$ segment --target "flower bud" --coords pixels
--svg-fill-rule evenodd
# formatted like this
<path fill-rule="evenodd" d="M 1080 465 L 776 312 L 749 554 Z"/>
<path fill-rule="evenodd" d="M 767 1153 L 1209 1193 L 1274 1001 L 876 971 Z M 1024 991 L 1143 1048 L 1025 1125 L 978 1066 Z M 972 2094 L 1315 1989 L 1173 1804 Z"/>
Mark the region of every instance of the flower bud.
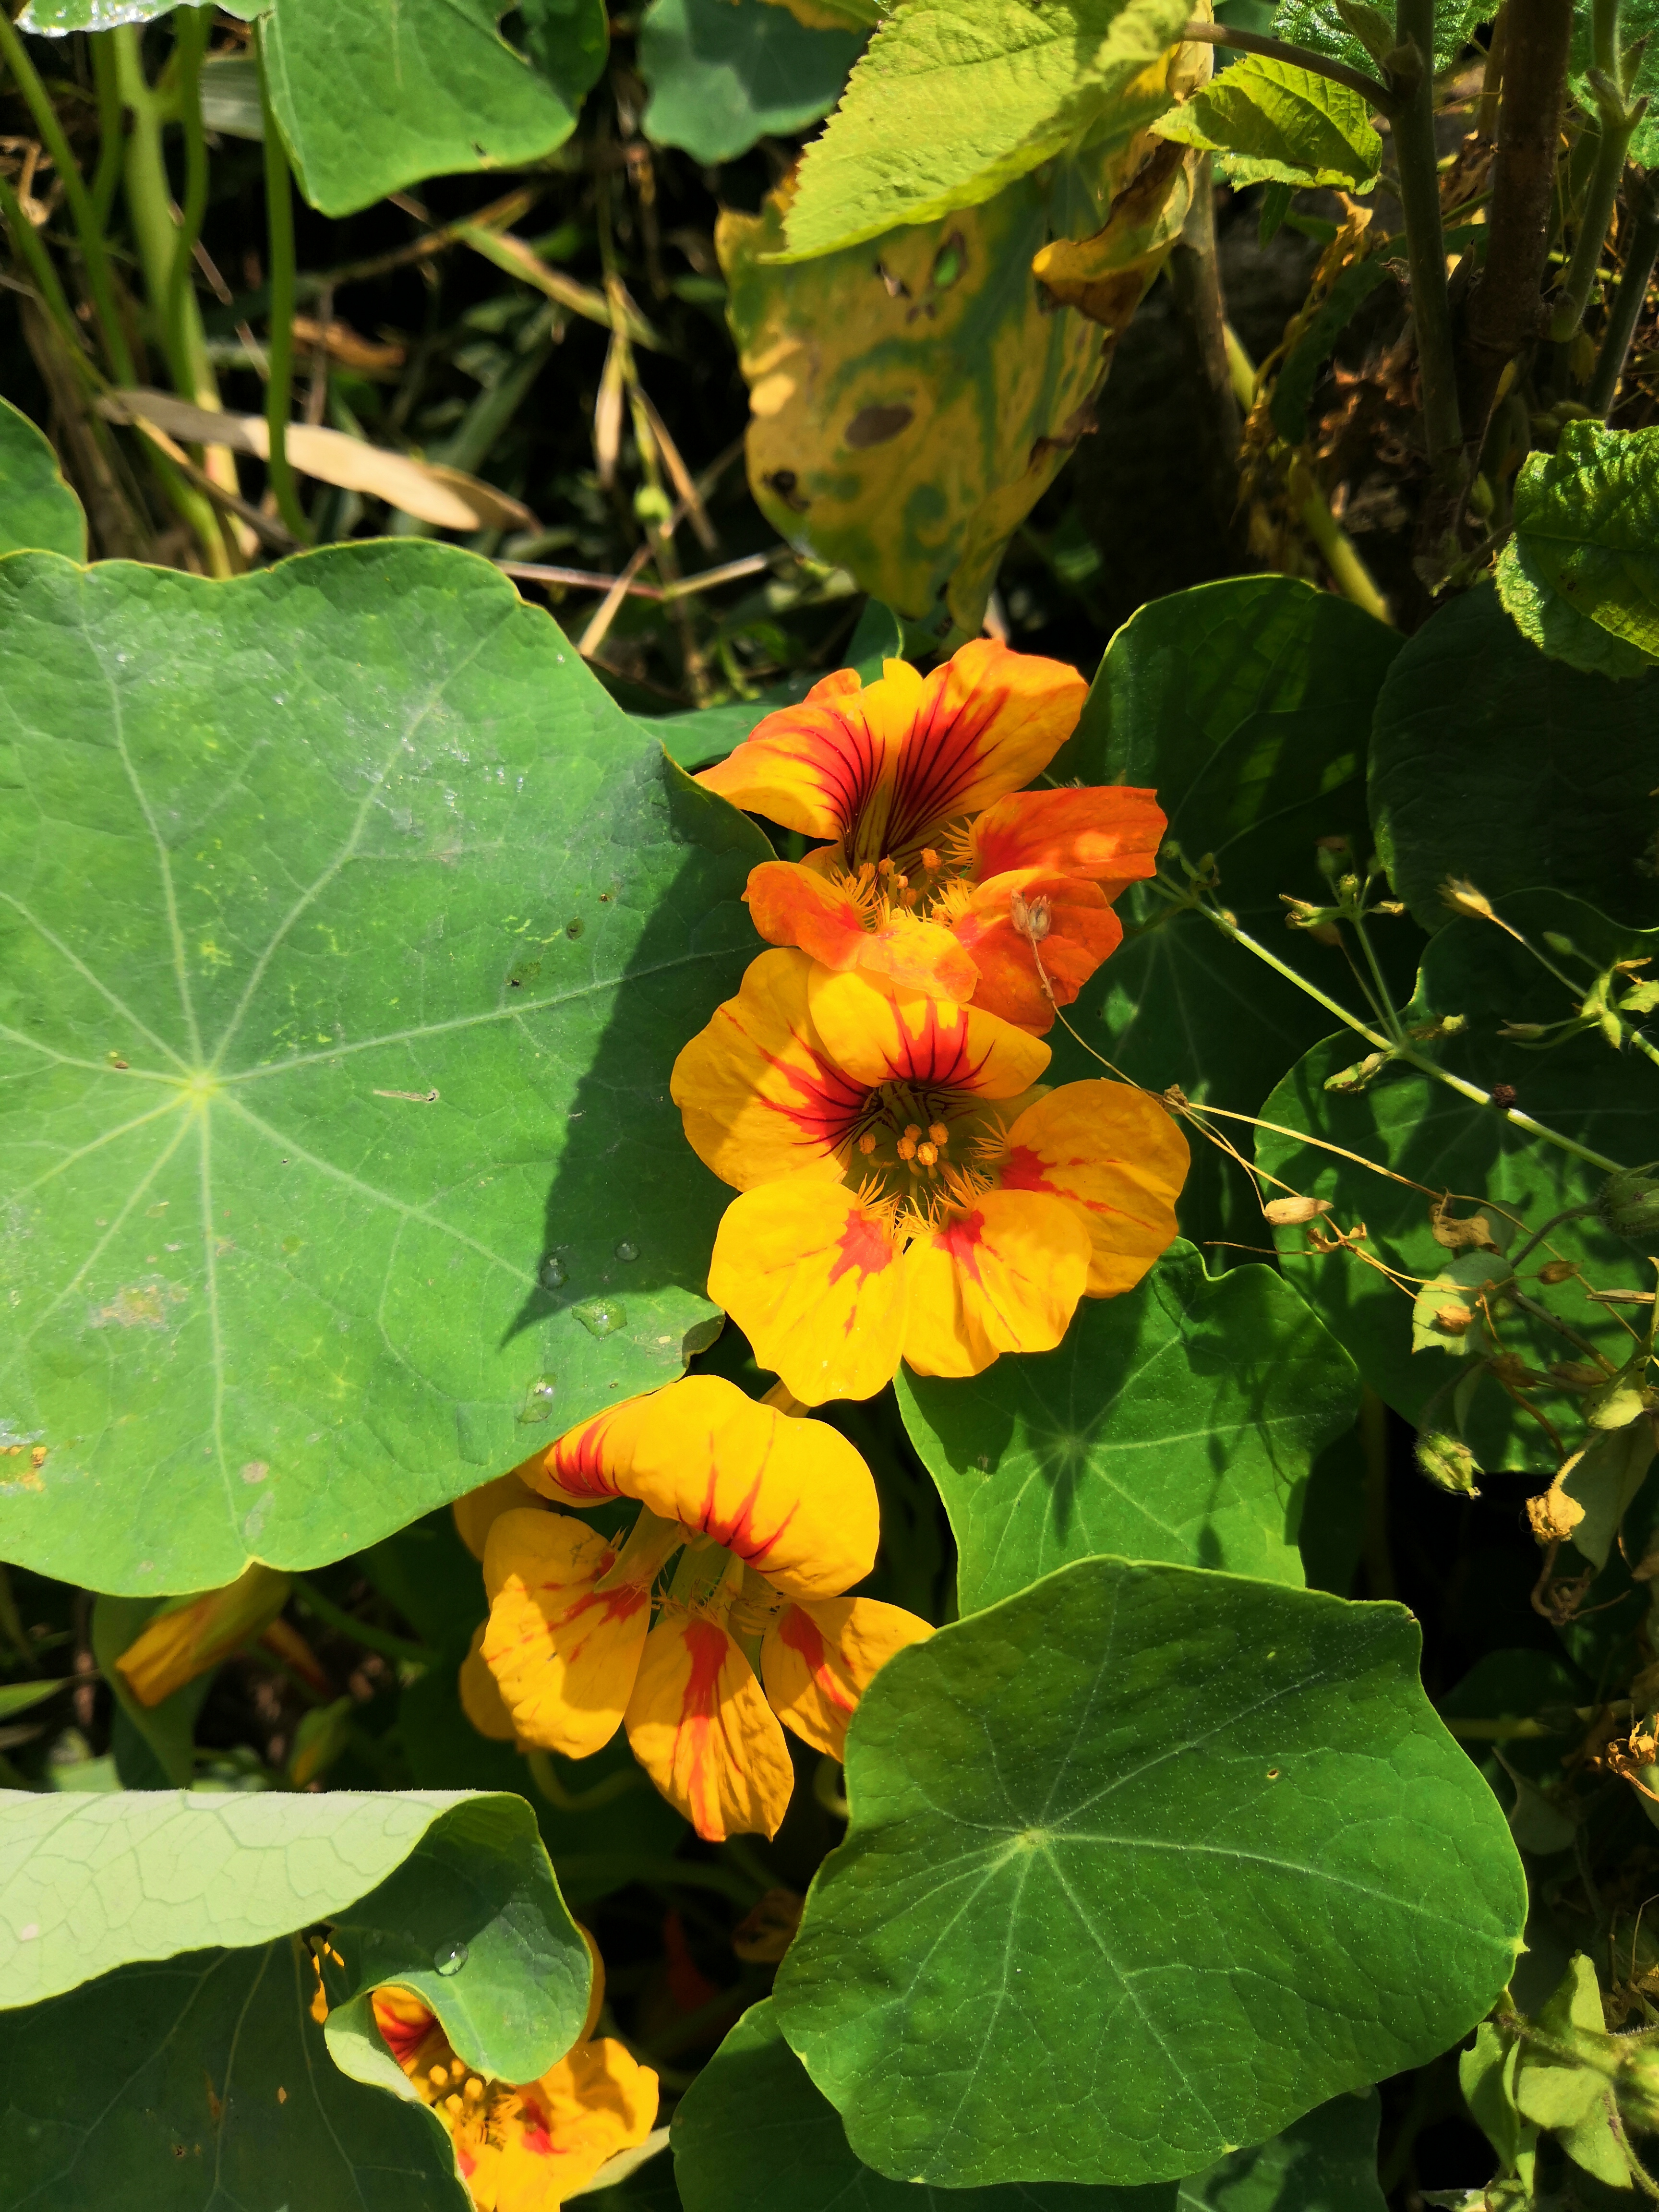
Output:
<path fill-rule="evenodd" d="M 1439 886 L 1439 895 L 1443 903 L 1453 912 L 1471 918 L 1489 919 L 1494 916 L 1491 902 L 1479 889 L 1467 879 L 1449 878 Z"/>
<path fill-rule="evenodd" d="M 1597 1197 L 1597 1210 L 1603 1224 L 1614 1234 L 1630 1242 L 1659 1246 L 1659 1162 L 1650 1162 L 1640 1167 L 1619 1170 L 1608 1178 Z"/>
<path fill-rule="evenodd" d="M 1475 1497 L 1480 1494 L 1474 1479 L 1480 1471 L 1469 1447 L 1459 1438 L 1443 1431 L 1426 1430 L 1420 1431 L 1416 1440 L 1415 1456 L 1419 1469 L 1433 1485 L 1450 1493 Z"/>
<path fill-rule="evenodd" d="M 153 1619 L 115 1663 L 137 1699 L 151 1708 L 261 1635 L 281 1611 L 290 1590 L 290 1576 L 256 1563 L 229 1585 L 202 1594 Z"/>
<path fill-rule="evenodd" d="M 1265 1218 L 1272 1225 L 1299 1225 L 1310 1222 L 1331 1211 L 1331 1201 L 1306 1196 L 1293 1195 L 1266 1201 L 1263 1209 Z"/>

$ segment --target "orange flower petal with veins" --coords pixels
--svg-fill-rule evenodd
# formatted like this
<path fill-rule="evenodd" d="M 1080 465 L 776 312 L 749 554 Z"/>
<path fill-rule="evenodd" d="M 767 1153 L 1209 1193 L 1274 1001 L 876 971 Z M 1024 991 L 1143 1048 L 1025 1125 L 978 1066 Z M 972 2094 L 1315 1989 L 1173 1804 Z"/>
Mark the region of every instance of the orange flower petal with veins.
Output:
<path fill-rule="evenodd" d="M 1131 882 L 1153 876 L 1167 822 L 1152 790 L 1132 787 L 1108 786 L 1014 793 L 999 799 L 969 828 L 975 872 L 980 882 L 1024 867 L 1103 884 L 1109 901 Z"/>
<path fill-rule="evenodd" d="M 750 872 L 745 896 L 757 932 L 773 945 L 798 947 L 826 968 L 837 971 L 863 968 L 899 984 L 958 1001 L 972 998 L 979 974 L 971 957 L 948 929 L 900 909 L 883 915 L 871 899 L 861 900 L 852 884 L 798 864 L 774 861 L 760 864 Z"/>
<path fill-rule="evenodd" d="M 808 984 L 815 965 L 803 951 L 779 950 L 763 953 L 750 964 L 737 997 L 720 1005 L 707 1026 L 682 1049 L 671 1076 L 671 1097 L 682 1111 L 686 1135 L 700 1158 L 720 1178 L 741 1190 L 799 1171 L 838 1180 L 868 1086 L 840 1066 L 815 1028 L 808 1004 Z"/>
<path fill-rule="evenodd" d="M 962 1006 L 884 984 L 856 973 L 836 975 L 818 968 L 807 979 L 806 994 L 811 1022 L 828 1054 L 848 1078 L 871 1088 L 890 1081 L 933 1092 L 952 1091 L 994 1101 L 1016 1097 L 1043 1075 L 1051 1056 L 1048 1048 L 1024 1032 L 974 1006 Z"/>
<path fill-rule="evenodd" d="M 562 1437 L 546 1455 L 539 1480 L 549 1494 L 565 1503 L 589 1505 L 605 1497 L 635 1497 L 661 1519 L 708 1535 L 790 1596 L 837 1595 L 871 1571 L 878 1540 L 878 1510 L 873 1478 L 854 1448 L 824 1422 L 791 1418 L 753 1400 L 723 1377 L 698 1374 L 623 1405 Z"/>
<path fill-rule="evenodd" d="M 1178 1232 L 1174 1203 L 1190 1165 L 1188 1146 L 1175 1120 L 1156 1100 L 1129 1085 L 1091 1079 L 1062 1085 L 1021 1113 L 1007 1132 L 1007 1155 L 998 1174 L 1004 1192 L 1047 1194 L 1071 1206 L 1087 1228 L 1092 1247 L 1087 1293 L 1099 1297 L 1133 1288 Z"/>
<path fill-rule="evenodd" d="M 768 1699 L 786 1725 L 808 1744 L 837 1760 L 844 1756 L 847 1726 L 868 1682 L 894 1653 L 934 1633 L 929 1624 L 900 1607 L 867 1598 L 842 1598 L 787 1607 L 765 1636 L 762 1650 L 762 1677 Z"/>
<path fill-rule="evenodd" d="M 805 703 L 769 714 L 726 760 L 703 772 L 698 780 L 739 805 L 805 834 L 841 841 L 853 865 L 890 856 L 902 866 L 955 820 L 1023 786 L 1045 766 L 1075 726 L 1088 687 L 1070 667 L 983 639 L 969 643 L 925 679 L 902 661 L 888 661 L 880 681 L 855 690 L 817 686 Z"/>
<path fill-rule="evenodd" d="M 742 1651 L 725 1628 L 708 1619 L 670 1614 L 659 1620 L 647 1641 L 625 1722 L 634 1753 L 659 1791 L 684 1814 L 703 1840 L 717 1842 L 738 1833 L 775 1834 L 787 1808 L 794 1777 L 782 1729 Z"/>
<path fill-rule="evenodd" d="M 807 1405 L 872 1396 L 891 1379 L 899 1361 L 907 1284 L 890 1207 L 866 1205 L 848 1188 L 798 1176 L 740 1195 L 729 1204 L 717 1232 L 708 1279 L 708 1297 L 726 1311 L 748 1338 L 760 1366 L 778 1375 L 794 1397 Z"/>
<path fill-rule="evenodd" d="M 981 1372 L 1005 1352 L 1046 1352 L 1059 1344 L 1085 1290 L 1090 1270 L 1091 1236 L 1079 1212 L 1060 1200 L 1025 1190 L 988 1190 L 966 1211 L 918 1232 L 905 1255 L 909 1291 L 902 1357 L 917 1373 L 965 1376 Z"/>
<path fill-rule="evenodd" d="M 529 1743 L 572 1757 L 590 1756 L 611 1740 L 622 1721 L 649 1625 L 649 1590 L 629 1583 L 602 1594 L 593 1588 L 617 1556 L 600 1534 L 570 1516 L 528 1508 L 503 1514 L 493 1522 L 486 1548 L 483 1577 L 491 1607 L 481 1649 L 518 1735 Z"/>
<path fill-rule="evenodd" d="M 1023 869 L 994 878 L 974 890 L 954 929 L 980 970 L 981 981 L 974 995 L 974 1006 L 1037 1035 L 1047 1031 L 1054 1021 L 1056 1006 L 1071 1004 L 1095 970 L 1121 941 L 1122 927 L 1098 884 Z M 1028 902 L 1040 898 L 1045 902 L 1048 930 L 1036 949 L 1012 920 L 1012 900 L 1015 891 Z M 1044 993 L 1038 969 L 1039 956 L 1054 997 Z"/>

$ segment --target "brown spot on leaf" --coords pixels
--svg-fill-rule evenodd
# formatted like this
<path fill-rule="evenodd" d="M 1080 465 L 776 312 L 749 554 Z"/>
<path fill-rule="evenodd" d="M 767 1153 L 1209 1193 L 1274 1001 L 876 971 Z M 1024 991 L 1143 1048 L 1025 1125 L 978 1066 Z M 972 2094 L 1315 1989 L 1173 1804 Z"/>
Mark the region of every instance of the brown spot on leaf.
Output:
<path fill-rule="evenodd" d="M 843 443 L 855 450 L 862 450 L 890 441 L 902 432 L 914 419 L 914 410 L 906 404 L 878 404 L 873 403 L 858 410 L 843 433 Z"/>

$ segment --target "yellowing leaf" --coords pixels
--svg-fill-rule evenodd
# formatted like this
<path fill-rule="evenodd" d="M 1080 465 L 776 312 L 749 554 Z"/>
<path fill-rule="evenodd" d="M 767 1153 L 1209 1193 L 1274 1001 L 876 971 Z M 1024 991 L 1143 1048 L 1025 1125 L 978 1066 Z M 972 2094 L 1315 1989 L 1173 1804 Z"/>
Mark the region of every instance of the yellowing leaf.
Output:
<path fill-rule="evenodd" d="M 1185 175 L 1145 133 L 1111 158 L 1062 166 L 1046 184 L 1023 178 L 983 205 L 793 268 L 778 269 L 770 256 L 782 238 L 786 198 L 774 195 L 757 216 L 724 216 L 716 239 L 730 289 L 728 310 L 751 401 L 747 467 L 757 501 L 781 532 L 814 557 L 848 569 L 873 597 L 944 635 L 977 635 L 1001 550 L 1091 424 L 1111 338 L 1087 313 L 1101 312 L 1120 330 L 1154 275 L 1184 207 Z M 1095 238 L 1049 245 L 1061 191 Z M 1053 311 L 1066 298 L 1085 307 L 1085 314 Z"/>
<path fill-rule="evenodd" d="M 1123 145 L 1171 104 L 1167 56 L 1190 11 L 1183 0 L 910 0 L 884 23 L 854 69 L 841 106 L 805 156 L 798 193 L 786 217 L 787 238 L 769 248 L 781 258 L 806 258 L 876 238 L 896 224 L 923 223 L 989 200 L 1012 181 L 1086 137 L 1095 151 Z"/>

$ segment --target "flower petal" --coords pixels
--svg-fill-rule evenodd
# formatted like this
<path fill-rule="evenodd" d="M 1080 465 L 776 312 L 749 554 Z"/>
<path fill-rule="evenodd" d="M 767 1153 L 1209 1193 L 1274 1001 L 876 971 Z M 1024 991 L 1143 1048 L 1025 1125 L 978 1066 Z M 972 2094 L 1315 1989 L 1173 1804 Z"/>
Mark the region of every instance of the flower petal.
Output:
<path fill-rule="evenodd" d="M 1018 1095 L 1043 1074 L 1051 1056 L 1048 1047 L 992 1014 L 883 983 L 858 973 L 836 975 L 818 967 L 807 978 L 806 993 L 811 1019 L 827 1052 L 848 1077 L 872 1088 L 890 1080 L 934 1093 L 953 1091 L 997 1101 Z"/>
<path fill-rule="evenodd" d="M 742 807 L 805 835 L 839 840 L 851 830 L 890 769 L 890 759 L 909 726 L 922 679 L 907 663 L 889 661 L 879 681 L 864 687 L 854 670 L 840 671 L 815 686 L 802 703 L 767 714 L 726 759 L 701 773 L 696 780 Z"/>
<path fill-rule="evenodd" d="M 505 1513 L 491 1527 L 483 1575 L 491 1607 L 482 1648 L 517 1734 L 532 1745 L 575 1757 L 591 1755 L 611 1739 L 623 1718 L 649 1625 L 649 1589 L 629 1584 L 600 1594 L 593 1587 L 617 1556 L 602 1535 L 570 1516 L 536 1508 Z"/>
<path fill-rule="evenodd" d="M 290 1575 L 255 1562 L 229 1585 L 204 1592 L 185 1604 L 155 1615 L 115 1662 L 135 1698 L 150 1709 L 261 1635 L 280 1615 L 291 1589 Z"/>
<path fill-rule="evenodd" d="M 762 1647 L 763 1679 L 768 1699 L 787 1727 L 809 1744 L 834 1759 L 842 1759 L 848 1723 L 872 1677 L 896 1651 L 933 1635 L 931 1625 L 900 1607 L 867 1598 L 844 1597 L 787 1607 L 767 1634 Z"/>
<path fill-rule="evenodd" d="M 972 823 L 969 833 L 977 878 L 981 881 L 1018 868 L 1036 868 L 1049 874 L 1085 878 L 1107 885 L 1109 900 L 1131 882 L 1153 876 L 1167 822 L 1152 788 L 1108 786 L 1014 793 L 1000 799 Z"/>
<path fill-rule="evenodd" d="M 481 1650 L 488 1624 L 486 1620 L 475 1629 L 468 1652 L 459 1670 L 458 1686 L 459 1703 L 469 1722 L 483 1735 L 492 1741 L 515 1741 L 518 1734 L 494 1676 Z"/>
<path fill-rule="evenodd" d="M 684 1047 L 674 1065 L 670 1094 L 682 1111 L 687 1139 L 708 1167 L 740 1190 L 799 1171 L 839 1180 L 854 1127 L 867 1098 L 867 1085 L 840 1067 L 815 1027 L 808 1006 L 808 983 L 815 965 L 803 951 L 779 950 L 763 953 L 750 964 L 737 997 L 721 1005 L 706 1027 Z"/>
<path fill-rule="evenodd" d="M 1056 1006 L 1071 1004 L 1087 979 L 1121 941 L 1122 928 L 1099 885 L 1029 869 L 1000 875 L 977 887 L 955 927 L 957 939 L 970 952 L 981 977 L 974 996 L 975 1006 L 1039 1035 L 1053 1025 Z M 1011 901 L 1017 891 L 1024 901 L 1042 900 L 1048 929 L 1035 953 L 1030 938 L 1013 923 Z M 1054 995 L 1044 993 L 1038 970 L 1038 957 Z"/>
<path fill-rule="evenodd" d="M 825 1422 L 789 1417 L 753 1400 L 722 1377 L 698 1374 L 613 1410 L 600 1442 L 603 1466 L 595 1469 L 586 1439 L 595 1423 L 560 1440 L 547 1455 L 543 1480 L 567 1502 L 590 1504 L 607 1494 L 637 1498 L 655 1515 L 712 1538 L 791 1596 L 836 1595 L 871 1571 L 878 1539 L 878 1509 L 872 1476 L 857 1450 Z"/>
<path fill-rule="evenodd" d="M 655 2073 L 635 2060 L 622 2043 L 611 2038 L 581 2042 L 536 2082 L 519 2090 L 521 2111 L 508 2136 L 509 2168 L 497 2182 L 497 2212 L 550 2212 L 589 2181 L 611 2156 L 644 2140 L 655 2123 L 660 2091 Z"/>
<path fill-rule="evenodd" d="M 433 2063 L 446 2063 L 453 2053 L 433 2011 L 412 1991 L 394 1984 L 376 1988 L 371 1993 L 371 2008 L 376 2027 L 399 2067 L 411 2077 L 425 2072 Z"/>
<path fill-rule="evenodd" d="M 708 1296 L 731 1316 L 749 1340 L 759 1366 L 780 1376 L 793 1397 L 810 1406 L 840 1398 L 868 1399 L 885 1386 L 896 1370 L 905 1299 L 905 1279 L 888 1208 L 867 1206 L 846 1187 L 798 1176 L 740 1195 L 727 1206 L 716 1237 L 708 1279 Z"/>
<path fill-rule="evenodd" d="M 467 1550 L 482 1564 L 489 1527 L 498 1514 L 507 1510 L 527 1507 L 532 1501 L 532 1494 L 514 1471 L 489 1481 L 452 1502 L 451 1510 L 456 1530 Z"/>
<path fill-rule="evenodd" d="M 1061 1085 L 1022 1113 L 1007 1132 L 1007 1155 L 998 1176 L 1005 1193 L 1047 1194 L 1073 1206 L 1088 1229 L 1092 1246 L 1087 1295 L 1103 1297 L 1133 1288 L 1178 1232 L 1174 1204 L 1190 1164 L 1187 1141 L 1170 1114 L 1153 1098 L 1129 1085 L 1091 1079 Z"/>
<path fill-rule="evenodd" d="M 836 971 L 863 968 L 902 985 L 957 1000 L 973 997 L 978 972 L 964 948 L 947 929 L 900 909 L 884 915 L 860 899 L 851 884 L 800 864 L 774 861 L 760 864 L 750 872 L 745 896 L 757 932 L 772 945 L 799 947 L 818 963 Z"/>
<path fill-rule="evenodd" d="M 647 1640 L 625 1723 L 634 1753 L 659 1791 L 684 1814 L 703 1840 L 718 1842 L 734 1833 L 775 1834 L 788 1806 L 794 1775 L 781 1729 L 739 1647 L 724 1627 L 707 1619 L 670 1614 L 657 1622 Z"/>
<path fill-rule="evenodd" d="M 1090 1235 L 1079 1212 L 1059 1200 L 1027 1191 L 992 1190 L 981 1194 L 972 1210 L 917 1234 L 905 1255 L 909 1293 L 903 1351 L 906 1362 L 920 1374 L 946 1376 L 977 1375 L 1004 1352 L 1051 1350 L 1061 1340 L 1089 1277 Z"/>

